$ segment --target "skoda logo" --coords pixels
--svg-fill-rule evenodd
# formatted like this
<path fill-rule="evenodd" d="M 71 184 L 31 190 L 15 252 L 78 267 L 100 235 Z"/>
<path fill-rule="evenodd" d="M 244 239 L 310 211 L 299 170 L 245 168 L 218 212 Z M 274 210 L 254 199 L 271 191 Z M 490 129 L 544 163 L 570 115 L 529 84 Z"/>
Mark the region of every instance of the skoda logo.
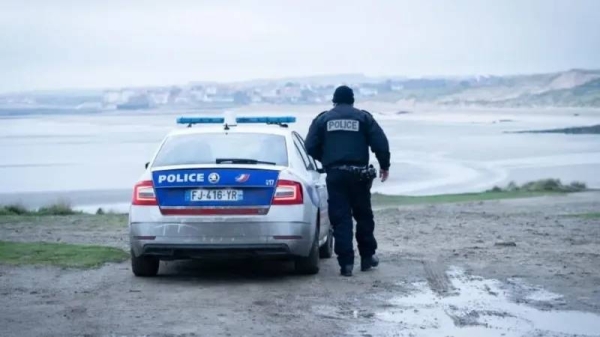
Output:
<path fill-rule="evenodd" d="M 213 184 L 218 182 L 220 178 L 218 173 L 217 173 L 214 172 L 209 174 L 208 179 L 210 183 L 214 183 Z"/>

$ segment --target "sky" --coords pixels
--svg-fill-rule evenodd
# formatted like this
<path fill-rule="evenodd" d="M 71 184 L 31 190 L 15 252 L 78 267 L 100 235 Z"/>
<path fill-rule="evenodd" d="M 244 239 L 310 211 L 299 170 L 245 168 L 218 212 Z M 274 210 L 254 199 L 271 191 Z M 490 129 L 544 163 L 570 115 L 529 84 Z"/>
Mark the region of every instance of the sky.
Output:
<path fill-rule="evenodd" d="M 549 72 L 579 68 L 600 68 L 600 0 L 372 0 L 368 1 L 336 0 L 258 0 L 252 1 L 220 0 L 121 1 L 101 0 L 0 0 L 0 91 L 72 89 L 184 84 L 193 81 L 235 81 L 252 79 L 346 73 L 362 73 L 369 76 L 422 76 L 508 74 Z"/>

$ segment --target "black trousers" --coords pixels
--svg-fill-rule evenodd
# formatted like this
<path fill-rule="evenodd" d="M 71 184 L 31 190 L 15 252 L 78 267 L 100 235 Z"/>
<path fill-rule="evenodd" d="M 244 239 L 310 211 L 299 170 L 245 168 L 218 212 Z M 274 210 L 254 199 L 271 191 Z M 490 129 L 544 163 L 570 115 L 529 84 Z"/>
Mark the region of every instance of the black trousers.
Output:
<path fill-rule="evenodd" d="M 340 266 L 354 263 L 353 234 L 353 224 L 352 217 L 356 222 L 356 239 L 360 257 L 369 257 L 373 255 L 377 248 L 377 244 L 374 234 L 374 221 L 371 203 L 371 191 L 372 181 L 361 181 L 353 172 L 337 169 L 327 170 L 328 209 L 330 221 L 334 230 L 334 250 L 337 256 Z"/>

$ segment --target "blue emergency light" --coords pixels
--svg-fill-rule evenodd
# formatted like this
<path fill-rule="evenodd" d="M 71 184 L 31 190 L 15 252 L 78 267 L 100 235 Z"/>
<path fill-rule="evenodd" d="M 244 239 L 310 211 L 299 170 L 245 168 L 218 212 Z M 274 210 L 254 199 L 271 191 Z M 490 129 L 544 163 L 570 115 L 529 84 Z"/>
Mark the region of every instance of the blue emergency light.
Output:
<path fill-rule="evenodd" d="M 283 116 L 273 117 L 265 116 L 263 117 L 236 117 L 235 122 L 230 124 L 234 124 L 238 123 L 243 124 L 278 124 L 284 126 L 288 123 L 296 123 L 296 118 L 292 116 Z M 177 120 L 177 124 L 185 124 L 189 126 L 196 124 L 225 124 L 226 119 L 222 117 L 178 117 Z"/>
<path fill-rule="evenodd" d="M 223 124 L 225 119 L 221 117 L 181 117 L 177 119 L 177 123 L 180 124 L 189 124 L 187 125 L 196 124 Z"/>
<path fill-rule="evenodd" d="M 290 123 L 294 123 L 296 122 L 296 118 L 292 116 L 280 116 L 278 117 L 237 117 L 236 120 L 237 123 L 256 123 L 277 124 Z"/>

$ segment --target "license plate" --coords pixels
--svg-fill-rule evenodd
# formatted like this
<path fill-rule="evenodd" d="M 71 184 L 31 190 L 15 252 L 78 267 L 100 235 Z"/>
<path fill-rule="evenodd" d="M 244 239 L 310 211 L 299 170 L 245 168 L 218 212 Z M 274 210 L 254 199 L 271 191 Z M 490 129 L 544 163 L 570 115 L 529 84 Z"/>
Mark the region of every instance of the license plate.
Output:
<path fill-rule="evenodd" d="M 198 189 L 196 190 L 190 190 L 188 193 L 189 200 L 198 202 L 207 201 L 239 201 L 243 200 L 243 190 L 223 189 Z"/>

